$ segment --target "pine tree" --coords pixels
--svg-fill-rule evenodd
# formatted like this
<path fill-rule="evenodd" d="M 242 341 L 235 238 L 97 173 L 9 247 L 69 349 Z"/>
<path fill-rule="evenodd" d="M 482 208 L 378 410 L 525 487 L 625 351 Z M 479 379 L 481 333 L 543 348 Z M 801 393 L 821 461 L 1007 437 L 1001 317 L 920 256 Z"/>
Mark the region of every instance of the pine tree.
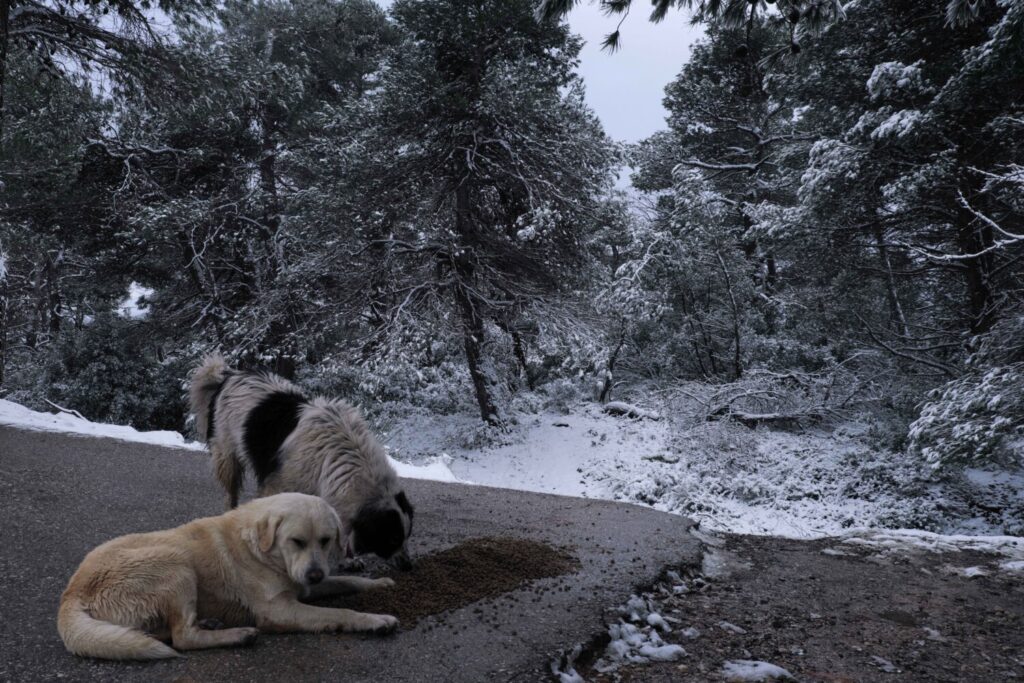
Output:
<path fill-rule="evenodd" d="M 564 25 L 536 23 L 531 2 L 434 0 L 396 3 L 392 13 L 407 36 L 386 66 L 387 77 L 360 113 L 363 133 L 344 146 L 335 146 L 334 159 L 353 166 L 343 178 L 366 199 L 358 209 L 357 225 L 364 247 L 351 267 L 365 274 L 371 302 L 367 317 L 382 335 L 401 317 L 431 308 L 441 318 L 454 315 L 482 420 L 492 424 L 502 421 L 493 393 L 496 378 L 486 351 L 490 325 L 513 331 L 519 314 L 530 303 L 558 291 L 581 256 L 579 229 L 601 190 L 608 185 L 613 152 L 593 114 L 583 105 L 581 88 L 573 70 L 580 45 Z"/>

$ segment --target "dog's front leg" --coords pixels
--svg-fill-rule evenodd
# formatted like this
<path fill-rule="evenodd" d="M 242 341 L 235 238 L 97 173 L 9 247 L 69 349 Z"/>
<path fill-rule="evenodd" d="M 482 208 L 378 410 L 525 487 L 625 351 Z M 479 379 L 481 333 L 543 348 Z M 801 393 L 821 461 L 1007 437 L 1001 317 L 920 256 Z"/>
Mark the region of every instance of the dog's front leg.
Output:
<path fill-rule="evenodd" d="M 336 595 L 348 595 L 373 589 L 393 587 L 395 583 L 392 579 L 385 577 L 374 579 L 352 576 L 329 576 L 320 583 L 310 587 L 304 599 L 313 600 Z"/>
<path fill-rule="evenodd" d="M 330 631 L 353 632 L 372 632 L 380 635 L 392 632 L 398 627 L 398 620 L 394 616 L 364 613 L 346 609 L 321 607 L 298 602 L 294 595 L 282 594 L 270 601 L 254 608 L 257 624 L 261 630 L 277 632 L 317 632 Z"/>

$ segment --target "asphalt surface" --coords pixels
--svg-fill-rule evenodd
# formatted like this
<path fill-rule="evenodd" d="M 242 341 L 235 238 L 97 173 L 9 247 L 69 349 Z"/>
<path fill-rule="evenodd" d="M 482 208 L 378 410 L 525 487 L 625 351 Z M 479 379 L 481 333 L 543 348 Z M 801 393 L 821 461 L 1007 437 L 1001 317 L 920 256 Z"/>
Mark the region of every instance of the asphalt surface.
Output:
<path fill-rule="evenodd" d="M 416 527 L 411 545 L 413 556 L 442 549 L 475 537 L 502 535 L 533 539 L 571 548 L 582 568 L 569 578 L 545 579 L 494 600 L 487 600 L 425 619 L 389 638 L 330 634 L 263 635 L 253 647 L 192 652 L 177 660 L 149 663 L 106 662 L 77 658 L 67 653 L 55 630 L 55 618 L 61 592 L 84 555 L 99 543 L 123 534 L 167 528 L 222 511 L 222 494 L 211 475 L 206 453 L 102 439 L 0 428 L 0 681 L 94 680 L 203 682 L 208 681 L 531 681 L 550 680 L 549 663 L 564 648 L 587 641 L 604 630 L 604 610 L 624 602 L 636 587 L 651 585 L 666 568 L 699 563 L 699 541 L 689 533 L 689 520 L 630 505 L 480 487 L 409 480 L 406 488 L 416 508 Z M 540 590 L 568 583 L 570 590 Z"/>

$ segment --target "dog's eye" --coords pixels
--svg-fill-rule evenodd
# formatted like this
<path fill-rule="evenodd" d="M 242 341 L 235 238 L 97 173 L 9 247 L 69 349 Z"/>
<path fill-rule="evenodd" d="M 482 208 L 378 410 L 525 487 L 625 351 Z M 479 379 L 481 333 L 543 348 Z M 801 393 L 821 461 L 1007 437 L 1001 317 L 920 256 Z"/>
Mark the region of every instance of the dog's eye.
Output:
<path fill-rule="evenodd" d="M 298 549 L 303 549 L 307 546 L 306 541 L 296 538 L 291 538 L 292 541 Z"/>
<path fill-rule="evenodd" d="M 328 544 L 330 541 L 330 537 L 323 537 L 319 540 L 321 548 L 326 548 Z"/>

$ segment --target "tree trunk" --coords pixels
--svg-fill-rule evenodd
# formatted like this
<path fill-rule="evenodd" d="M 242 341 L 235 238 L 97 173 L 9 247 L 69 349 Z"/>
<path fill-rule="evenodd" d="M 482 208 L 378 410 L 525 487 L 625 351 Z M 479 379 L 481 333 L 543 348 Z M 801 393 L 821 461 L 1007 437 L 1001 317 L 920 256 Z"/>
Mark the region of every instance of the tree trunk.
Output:
<path fill-rule="evenodd" d="M 25 339 L 26 346 L 35 350 L 40 342 L 40 338 L 47 326 L 47 317 L 46 313 L 47 301 L 45 286 L 46 269 L 44 263 L 38 265 L 33 269 L 32 280 L 32 322 L 27 328 Z"/>
<path fill-rule="evenodd" d="M 276 172 L 277 146 L 275 137 L 278 130 L 278 118 L 275 114 L 275 106 L 270 92 L 263 92 L 259 97 L 257 116 L 260 130 L 260 153 L 258 164 L 263 201 L 262 229 L 268 261 L 262 284 L 268 284 L 275 279 L 283 259 L 282 246 L 280 240 L 280 210 Z M 263 52 L 263 60 L 266 67 L 273 63 L 273 53 L 276 37 L 275 30 L 270 30 Z"/>
<path fill-rule="evenodd" d="M 275 358 L 273 369 L 276 374 L 289 380 L 294 380 L 296 369 L 296 364 L 293 358 L 279 353 Z"/>
<path fill-rule="evenodd" d="M 6 80 L 6 70 L 9 39 L 10 0 L 0 0 L 0 159 L 4 158 L 3 151 L 3 141 L 5 105 L 4 95 Z M 6 255 L 0 250 L 0 389 L 4 384 L 7 353 L 9 296 L 9 291 Z"/>
<path fill-rule="evenodd" d="M 483 320 L 469 293 L 460 282 L 454 289 L 462 321 L 464 346 L 469 370 L 482 419 L 487 423 L 496 425 L 501 424 L 497 409 L 490 395 L 488 384 L 489 379 L 482 368 L 482 346 L 484 338 Z"/>
<path fill-rule="evenodd" d="M 62 321 L 62 297 L 60 285 L 60 268 L 63 258 L 63 252 L 48 252 L 46 259 L 46 271 L 47 325 L 48 334 L 51 340 L 56 339 L 60 332 Z"/>
<path fill-rule="evenodd" d="M 471 249 L 461 246 L 454 258 L 454 270 L 457 280 L 454 291 L 462 323 L 464 346 L 469 370 L 482 419 L 489 424 L 500 425 L 500 419 L 488 387 L 488 378 L 482 367 L 482 349 L 484 338 L 484 330 L 483 319 L 473 298 L 470 287 L 473 282 L 474 272 Z M 469 241 L 473 234 L 471 195 L 464 181 L 455 190 L 455 222 L 456 232 L 464 242 Z"/>
<path fill-rule="evenodd" d="M 764 317 L 766 328 L 766 334 L 769 336 L 774 336 L 776 332 L 776 311 L 773 298 L 777 285 L 777 267 L 776 260 L 772 252 L 768 252 L 765 257 L 766 274 L 764 284 L 764 292 L 767 300 L 766 304 Z"/>
<path fill-rule="evenodd" d="M 970 317 L 970 330 L 972 334 L 983 334 L 990 329 L 995 320 L 994 303 L 989 278 L 992 268 L 992 260 L 990 254 L 985 254 L 963 260 L 967 304 Z M 957 243 L 962 255 L 977 254 L 992 246 L 993 241 L 991 230 L 988 226 L 976 224 L 976 217 L 962 206 L 957 213 Z"/>
<path fill-rule="evenodd" d="M 719 263 L 722 270 L 729 298 L 733 321 L 734 353 L 734 379 L 738 380 L 742 377 L 741 348 L 740 314 L 731 280 L 731 276 L 725 263 L 720 251 L 716 251 L 716 255 Z"/>
<path fill-rule="evenodd" d="M 265 252 L 267 256 L 267 267 L 260 280 L 261 286 L 266 286 L 273 282 L 278 274 L 283 256 L 279 233 L 280 229 L 280 211 L 276 170 L 276 147 L 273 134 L 273 122 L 266 113 L 262 120 L 263 133 L 261 143 L 261 155 L 259 161 L 260 184 L 264 197 L 262 228 Z"/>
<path fill-rule="evenodd" d="M 7 355 L 9 291 L 6 254 L 0 249 L 0 389 L 4 387 L 6 361 Z M 6 0 L 0 0 L 1 3 Z"/>
<path fill-rule="evenodd" d="M 521 335 L 514 327 L 510 330 L 513 343 L 513 352 L 530 391 L 535 390 L 535 383 L 527 363 L 527 356 L 525 350 L 525 346 Z"/>
<path fill-rule="evenodd" d="M 6 79 L 6 70 L 9 41 L 10 0 L 0 0 L 0 158 L 3 158 L 2 145 L 4 126 L 3 127 L 5 108 L 4 94 Z"/>
<path fill-rule="evenodd" d="M 619 338 L 616 347 L 610 355 L 606 368 L 605 379 L 599 398 L 599 403 L 606 403 L 610 401 L 612 392 L 614 385 L 614 367 L 625 340 L 626 324 L 624 317 L 620 321 Z"/>
<path fill-rule="evenodd" d="M 884 242 L 884 236 L 880 226 L 875 224 L 875 238 L 881 266 L 886 275 L 886 285 L 892 323 L 898 333 L 904 337 L 909 337 L 909 328 L 899 299 L 889 253 Z"/>
<path fill-rule="evenodd" d="M 515 323 L 509 321 L 510 316 L 499 315 L 493 318 L 495 324 L 511 337 L 513 354 L 516 362 L 516 375 L 524 377 L 529 390 L 533 391 L 535 388 L 535 383 L 528 366 L 524 342 L 522 336 L 516 328 Z"/>
<path fill-rule="evenodd" d="M 259 125 L 261 130 L 260 153 L 258 164 L 263 203 L 261 220 L 263 244 L 262 251 L 266 260 L 264 264 L 254 264 L 259 289 L 268 292 L 273 287 L 284 265 L 284 245 L 281 233 L 281 209 L 276 169 L 277 153 L 277 135 L 280 123 L 270 93 L 263 93 L 259 113 Z M 261 346 L 275 357 L 274 366 L 276 373 L 289 379 L 295 376 L 295 355 L 299 352 L 287 340 L 297 327 L 293 320 L 285 317 L 284 311 L 271 311 L 271 321 Z M 269 65 L 273 62 L 273 52 L 276 34 L 270 31 L 264 51 L 264 62 Z"/>

